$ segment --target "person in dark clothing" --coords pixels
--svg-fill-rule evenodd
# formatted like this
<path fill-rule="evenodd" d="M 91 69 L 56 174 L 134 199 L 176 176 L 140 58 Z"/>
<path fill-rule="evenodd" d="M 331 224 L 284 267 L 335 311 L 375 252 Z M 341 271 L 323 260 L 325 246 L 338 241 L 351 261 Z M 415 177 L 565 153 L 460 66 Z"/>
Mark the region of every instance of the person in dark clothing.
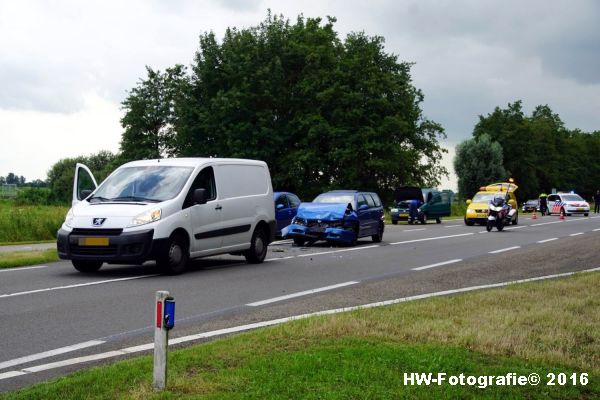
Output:
<path fill-rule="evenodd" d="M 541 193 L 539 197 L 539 203 L 540 211 L 541 215 L 546 215 L 548 211 L 547 208 L 547 196 L 545 193 Z"/>
<path fill-rule="evenodd" d="M 418 220 L 418 209 L 423 203 L 422 201 L 416 200 L 410 200 L 409 203 L 409 214 L 408 223 L 411 224 L 416 221 Z"/>
<path fill-rule="evenodd" d="M 593 197 L 595 205 L 594 209 L 594 213 L 599 213 L 600 211 L 600 190 L 597 190 Z"/>

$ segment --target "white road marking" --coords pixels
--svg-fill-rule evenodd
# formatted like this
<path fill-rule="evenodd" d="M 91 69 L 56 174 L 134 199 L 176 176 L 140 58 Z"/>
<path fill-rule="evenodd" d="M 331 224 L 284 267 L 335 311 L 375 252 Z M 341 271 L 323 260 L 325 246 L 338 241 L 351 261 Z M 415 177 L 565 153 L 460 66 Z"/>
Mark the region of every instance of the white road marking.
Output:
<path fill-rule="evenodd" d="M 37 360 L 54 356 L 90 347 L 100 345 L 107 342 L 100 340 L 93 340 L 91 341 L 85 342 L 39 353 L 3 362 L 0 362 L 0 369 L 3 369 Z"/>
<path fill-rule="evenodd" d="M 73 360 L 77 360 L 77 363 L 81 363 L 99 360 L 108 358 L 112 358 L 118 356 L 128 354 L 120 350 L 115 350 L 117 351 L 113 351 L 87 356 L 79 357 L 67 360 L 59 361 L 55 362 L 32 367 L 20 370 L 28 373 L 37 372 L 68 366 L 73 364 Z"/>
<path fill-rule="evenodd" d="M 453 259 L 455 260 L 444 261 L 446 262 L 441 262 L 424 266 L 413 268 L 411 269 L 417 271 L 438 267 L 463 261 L 462 259 Z"/>
<path fill-rule="evenodd" d="M 599 231 L 600 231 L 600 228 L 596 228 L 598 229 L 593 229 L 594 232 Z"/>
<path fill-rule="evenodd" d="M 583 235 L 585 233 L 581 232 L 577 232 L 579 233 L 575 233 L 568 235 L 572 237 L 575 236 Z"/>
<path fill-rule="evenodd" d="M 26 270 L 39 269 L 47 268 L 49 267 L 45 265 L 41 265 L 39 266 L 20 267 L 10 268 L 0 269 L 0 273 L 5 272 L 11 272 L 22 271 Z"/>
<path fill-rule="evenodd" d="M 563 222 L 563 220 L 558 220 L 560 221 L 554 221 L 550 222 L 540 223 L 529 225 L 532 226 L 541 226 L 550 224 L 554 224 Z"/>
<path fill-rule="evenodd" d="M 297 257 L 295 256 L 288 256 L 284 257 L 274 258 L 269 259 L 265 259 L 264 262 L 268 262 L 282 260 L 291 259 Z"/>
<path fill-rule="evenodd" d="M 350 281 L 348 282 L 342 283 L 319 288 L 289 294 L 264 300 L 246 304 L 248 306 L 254 307 L 281 301 L 289 299 L 303 296 L 307 295 L 321 292 L 331 290 L 342 287 L 353 285 L 361 283 L 357 281 Z"/>
<path fill-rule="evenodd" d="M 493 251 L 490 251 L 489 254 L 495 254 L 500 253 L 517 249 L 521 248 L 521 246 L 514 246 L 506 248 L 505 248 Z"/>
<path fill-rule="evenodd" d="M 314 256 L 332 254 L 351 251 L 358 251 L 360 250 L 381 247 L 381 245 L 371 245 L 367 246 L 363 246 L 344 249 L 328 251 L 312 253 L 307 253 L 291 256 L 276 258 L 265 259 L 266 262 L 289 259 L 293 258 L 310 257 Z M 473 235 L 472 231 L 471 233 L 462 234 L 450 235 L 435 237 L 426 238 L 409 240 L 399 242 L 389 243 L 391 245 L 395 245 L 412 243 L 426 241 L 436 240 L 449 238 L 466 236 Z"/>
<path fill-rule="evenodd" d="M 363 246 L 344 249 L 328 251 L 311 253 L 310 252 L 291 256 L 272 258 L 264 260 L 266 262 L 296 258 L 307 257 L 322 255 L 332 254 L 336 253 L 352 251 L 356 251 L 364 249 L 368 249 L 372 248 L 381 247 L 380 245 L 372 245 L 368 246 Z"/>
<path fill-rule="evenodd" d="M 52 291 L 69 289 L 90 286 L 116 282 L 133 280 L 146 278 L 160 276 L 157 274 L 153 274 L 151 275 L 146 275 L 114 279 L 101 281 L 97 281 L 79 284 L 70 285 L 54 287 L 39 289 L 28 291 L 18 292 L 0 295 L 0 298 L 12 297 L 30 294 Z"/>
<path fill-rule="evenodd" d="M 455 225 L 446 225 L 443 227 L 448 228 L 463 226 L 463 224 L 457 224 Z"/>
<path fill-rule="evenodd" d="M 328 251 L 313 253 L 308 253 L 300 254 L 294 257 L 308 257 L 312 256 L 321 255 L 331 254 L 350 251 L 356 251 L 364 249 L 368 249 L 373 248 L 380 247 L 380 245 L 372 245 L 368 246 L 354 247 L 353 248 Z"/>
<path fill-rule="evenodd" d="M 558 238 L 548 238 L 550 239 L 540 240 L 542 241 L 537 241 L 538 244 L 540 244 L 552 241 L 558 240 Z"/>
<path fill-rule="evenodd" d="M 345 312 L 384 306 L 423 299 L 473 291 L 503 287 L 514 284 L 524 283 L 570 276 L 579 273 L 599 272 L 600 267 L 586 270 L 576 271 L 531 278 L 469 287 L 436 292 L 361 305 L 334 309 L 286 317 L 207 332 L 171 339 L 169 344 L 174 345 L 222 335 L 246 331 L 276 325 L 295 320 L 304 319 L 316 316 L 329 315 Z M 0 380 L 35 372 L 84 363 L 91 361 L 105 359 L 153 349 L 153 342 L 143 345 L 130 347 L 122 349 L 83 357 L 79 357 L 48 364 L 41 365 L 17 371 L 10 371 L 0 375 Z"/>
<path fill-rule="evenodd" d="M 420 228 L 416 229 L 411 229 L 403 230 L 400 232 L 409 232 L 422 231 L 427 229 L 425 228 Z"/>
<path fill-rule="evenodd" d="M 270 245 L 281 245 L 294 243 L 292 239 L 285 239 L 287 240 L 282 240 L 271 242 Z"/>
<path fill-rule="evenodd" d="M 21 371 L 11 371 L 4 373 L 0 373 L 0 380 L 12 378 L 18 376 L 26 375 L 28 373 Z"/>
<path fill-rule="evenodd" d="M 394 245 L 405 244 L 427 241 L 437 240 L 449 238 L 459 237 L 473 235 L 473 233 L 466 233 L 462 234 L 450 235 L 434 237 L 418 239 L 409 240 L 397 242 L 390 243 L 390 245 Z"/>
<path fill-rule="evenodd" d="M 503 228 L 506 230 L 513 230 L 520 229 L 528 227 L 527 225 L 522 225 L 518 226 L 515 226 Z"/>

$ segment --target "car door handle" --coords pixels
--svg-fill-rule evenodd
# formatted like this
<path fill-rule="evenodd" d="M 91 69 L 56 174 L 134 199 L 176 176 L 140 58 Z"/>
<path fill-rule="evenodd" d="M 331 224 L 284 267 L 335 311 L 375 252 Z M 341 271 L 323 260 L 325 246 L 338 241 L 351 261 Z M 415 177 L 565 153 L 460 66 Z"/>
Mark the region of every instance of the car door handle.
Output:
<path fill-rule="evenodd" d="M 215 208 L 215 210 L 221 210 L 222 208 L 222 206 L 221 205 L 217 205 Z"/>

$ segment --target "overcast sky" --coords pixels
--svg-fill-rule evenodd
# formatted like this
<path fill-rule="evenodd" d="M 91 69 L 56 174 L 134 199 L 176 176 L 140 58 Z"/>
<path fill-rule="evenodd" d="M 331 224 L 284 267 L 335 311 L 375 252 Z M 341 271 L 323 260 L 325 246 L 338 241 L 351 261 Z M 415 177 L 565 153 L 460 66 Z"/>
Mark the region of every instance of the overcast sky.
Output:
<path fill-rule="evenodd" d="M 412 75 L 415 84 L 425 95 L 423 109 L 426 116 L 442 124 L 449 138 L 444 143 L 451 153 L 443 162 L 450 168 L 454 145 L 470 136 L 478 115 L 490 113 L 496 107 L 522 98 L 527 114 L 538 104 L 548 104 L 569 127 L 587 131 L 600 130 L 600 2 L 595 0 L 549 1 L 506 1 L 456 0 L 452 1 L 400 0 L 266 1 L 221 0 L 216 1 L 171 0 L 125 1 L 54 1 L 0 0 L 0 177 L 13 172 L 30 180 L 43 179 L 52 164 L 62 158 L 95 153 L 103 149 L 117 152 L 122 131 L 120 103 L 145 72 L 145 65 L 160 69 L 179 63 L 189 65 L 198 47 L 198 35 L 213 30 L 220 39 L 228 26 L 245 27 L 254 26 L 264 19 L 268 8 L 293 20 L 301 13 L 308 17 L 336 16 L 336 28 L 342 38 L 352 30 L 385 37 L 387 51 L 398 55 L 400 60 L 413 62 Z M 450 177 L 442 186 L 454 188 L 456 178 Z"/>

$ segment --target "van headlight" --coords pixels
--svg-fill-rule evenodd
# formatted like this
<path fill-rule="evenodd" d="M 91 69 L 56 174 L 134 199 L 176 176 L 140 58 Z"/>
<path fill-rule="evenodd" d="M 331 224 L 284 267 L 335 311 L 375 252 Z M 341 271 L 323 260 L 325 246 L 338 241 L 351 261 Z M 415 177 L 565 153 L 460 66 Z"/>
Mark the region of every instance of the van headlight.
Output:
<path fill-rule="evenodd" d="M 392 213 L 398 213 L 399 211 L 399 209 L 397 208 L 392 208 L 390 209 Z"/>
<path fill-rule="evenodd" d="M 72 208 L 67 212 L 64 223 L 67 227 L 71 228 L 73 223 L 74 215 Z"/>
<path fill-rule="evenodd" d="M 161 219 L 162 214 L 161 209 L 155 209 L 153 210 L 147 211 L 136 216 L 132 219 L 128 227 L 133 227 L 142 225 L 157 221 Z"/>

